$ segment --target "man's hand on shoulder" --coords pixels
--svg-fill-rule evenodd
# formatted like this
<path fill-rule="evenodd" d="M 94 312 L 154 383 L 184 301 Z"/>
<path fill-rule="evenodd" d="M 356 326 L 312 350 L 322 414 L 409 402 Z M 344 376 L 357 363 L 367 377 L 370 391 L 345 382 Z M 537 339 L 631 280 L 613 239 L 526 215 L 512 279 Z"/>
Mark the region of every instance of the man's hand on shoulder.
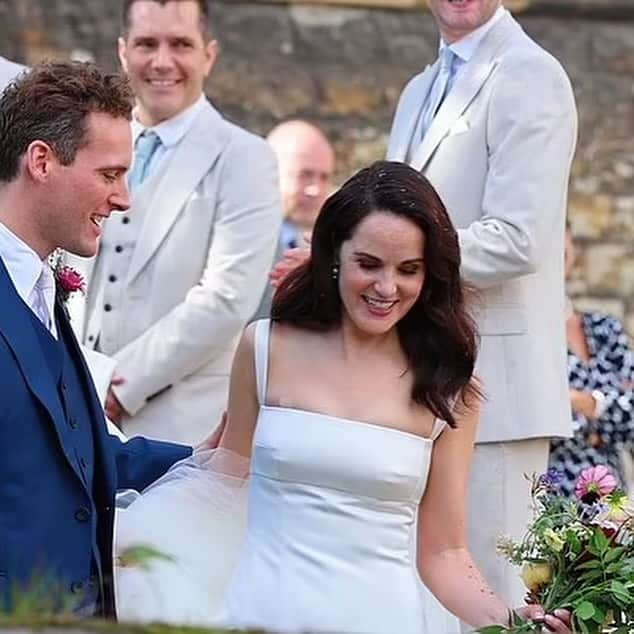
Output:
<path fill-rule="evenodd" d="M 306 247 L 299 247 L 297 248 L 287 249 L 284 253 L 282 259 L 274 265 L 269 275 L 271 287 L 278 288 L 289 273 L 306 262 L 310 256 L 310 249 Z"/>

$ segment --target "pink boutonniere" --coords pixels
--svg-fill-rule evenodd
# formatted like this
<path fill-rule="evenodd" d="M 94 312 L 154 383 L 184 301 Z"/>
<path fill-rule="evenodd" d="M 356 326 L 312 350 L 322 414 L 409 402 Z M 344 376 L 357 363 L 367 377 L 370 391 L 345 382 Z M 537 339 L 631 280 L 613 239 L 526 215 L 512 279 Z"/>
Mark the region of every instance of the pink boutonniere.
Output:
<path fill-rule="evenodd" d="M 86 289 L 83 277 L 80 273 L 71 267 L 63 265 L 59 265 L 54 268 L 54 273 L 58 288 L 63 301 L 66 302 L 72 294 L 79 291 L 84 294 Z"/>

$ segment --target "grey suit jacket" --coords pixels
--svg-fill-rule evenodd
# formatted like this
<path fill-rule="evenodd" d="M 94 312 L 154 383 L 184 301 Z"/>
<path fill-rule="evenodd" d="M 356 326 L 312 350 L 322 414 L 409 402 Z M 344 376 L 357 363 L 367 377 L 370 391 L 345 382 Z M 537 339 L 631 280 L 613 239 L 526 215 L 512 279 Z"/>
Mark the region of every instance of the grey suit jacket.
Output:
<path fill-rule="evenodd" d="M 11 61 L 1 56 L 0 57 L 0 92 L 21 72 L 26 69 L 26 67 Z"/>
<path fill-rule="evenodd" d="M 124 431 L 192 443 L 202 438 L 214 427 L 226 405 L 228 380 L 233 354 L 242 329 L 253 314 L 261 298 L 274 255 L 281 219 L 276 162 L 267 142 L 226 121 L 210 104 L 206 104 L 160 174 L 132 196 L 132 210 L 142 204 L 146 212 L 125 283 L 123 305 L 118 307 L 121 348 L 115 355 L 118 373 L 127 380 L 115 390 L 123 406 L 133 416 L 124 425 Z M 98 284 L 91 284 L 92 266 L 86 266 L 88 293 L 85 315 L 75 309 L 75 327 L 81 332 L 84 344 L 93 345 L 102 318 Z M 105 232 L 109 223 L 122 221 L 115 214 L 105 223 Z M 103 255 L 97 255 L 96 266 L 104 266 Z"/>
<path fill-rule="evenodd" d="M 412 155 L 411 165 L 425 173 L 440 194 L 460 235 L 463 277 L 481 292 L 475 311 L 482 340 L 477 368 L 486 396 L 479 433 L 479 442 L 494 442 L 546 436 L 570 435 L 571 428 L 565 353 L 563 243 L 569 172 L 576 141 L 577 119 L 571 84 L 559 63 L 525 34 L 516 21 L 508 13 L 489 31 L 473 58 L 465 65 L 431 125 Z M 389 142 L 388 159 L 405 161 L 417 118 L 438 70 L 438 62 L 410 81 L 400 98 Z"/>

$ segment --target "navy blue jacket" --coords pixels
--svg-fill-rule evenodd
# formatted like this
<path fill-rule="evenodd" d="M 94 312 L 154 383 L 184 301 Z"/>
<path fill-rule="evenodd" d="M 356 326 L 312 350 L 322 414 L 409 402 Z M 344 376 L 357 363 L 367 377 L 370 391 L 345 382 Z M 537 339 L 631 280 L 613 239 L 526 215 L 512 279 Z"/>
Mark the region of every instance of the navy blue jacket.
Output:
<path fill-rule="evenodd" d="M 108 434 L 102 410 L 86 365 L 61 302 L 56 302 L 57 342 L 44 328 L 19 296 L 0 257 L 0 607 L 7 607 L 12 592 L 42 582 L 60 596 L 65 594 L 91 605 L 97 600 L 98 613 L 112 618 L 115 614 L 112 581 L 112 549 L 115 491 L 124 488 L 142 489 L 161 475 L 176 461 L 189 455 L 192 448 L 134 437 L 125 444 Z"/>

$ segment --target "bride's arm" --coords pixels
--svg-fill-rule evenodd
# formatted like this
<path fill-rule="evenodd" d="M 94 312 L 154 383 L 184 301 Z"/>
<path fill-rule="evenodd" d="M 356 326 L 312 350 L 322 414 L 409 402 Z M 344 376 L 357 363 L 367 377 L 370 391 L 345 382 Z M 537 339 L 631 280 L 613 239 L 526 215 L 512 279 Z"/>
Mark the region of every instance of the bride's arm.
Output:
<path fill-rule="evenodd" d="M 466 406 L 459 401 L 456 415 L 457 429 L 446 429 L 434 445 L 428 485 L 419 510 L 418 567 L 422 579 L 435 596 L 452 612 L 465 622 L 475 627 L 496 624 L 509 625 L 509 608 L 497 597 L 483 577 L 472 559 L 467 546 L 466 513 L 466 502 L 472 454 L 479 414 L 480 402 L 473 397 Z M 565 611 L 556 611 L 556 616 L 545 615 L 539 606 L 527 606 L 517 611 L 522 618 L 543 621 L 547 631 L 564 633 L 570 631 L 568 626 L 570 615 Z"/>
<path fill-rule="evenodd" d="M 259 409 L 255 369 L 254 356 L 255 323 L 250 323 L 244 331 L 233 359 L 230 380 L 226 427 L 220 442 L 220 447 L 227 449 L 246 457 L 250 457 L 252 441 Z"/>
<path fill-rule="evenodd" d="M 479 411 L 479 403 L 473 398 L 468 408 L 460 403 L 456 408 L 464 410 L 456 414 L 457 429 L 447 428 L 435 442 L 427 487 L 420 506 L 417 563 L 421 578 L 436 597 L 452 612 L 467 623 L 475 627 L 494 624 L 508 624 L 509 615 L 508 608 L 493 592 L 475 565 L 467 547 L 466 520 L 466 500 L 471 458 Z"/>

